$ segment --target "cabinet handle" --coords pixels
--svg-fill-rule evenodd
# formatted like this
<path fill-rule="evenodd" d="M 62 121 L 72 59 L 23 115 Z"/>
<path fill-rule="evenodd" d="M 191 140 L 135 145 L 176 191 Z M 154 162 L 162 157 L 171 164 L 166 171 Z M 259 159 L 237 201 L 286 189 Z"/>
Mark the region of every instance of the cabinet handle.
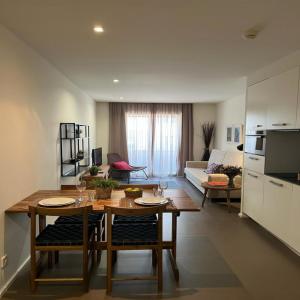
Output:
<path fill-rule="evenodd" d="M 248 175 L 254 178 L 258 178 L 258 176 L 250 173 L 248 173 Z"/>
<path fill-rule="evenodd" d="M 284 185 L 271 180 L 269 182 L 279 187 L 283 187 Z"/>
<path fill-rule="evenodd" d="M 258 161 L 259 159 L 255 157 L 251 157 L 250 155 L 249 159 L 253 160 Z"/>
<path fill-rule="evenodd" d="M 257 128 L 262 127 L 263 127 L 263 125 L 256 125 L 256 127 L 259 127 Z"/>
<path fill-rule="evenodd" d="M 285 123 L 276 123 L 272 124 L 272 126 L 286 126 L 289 124 Z"/>

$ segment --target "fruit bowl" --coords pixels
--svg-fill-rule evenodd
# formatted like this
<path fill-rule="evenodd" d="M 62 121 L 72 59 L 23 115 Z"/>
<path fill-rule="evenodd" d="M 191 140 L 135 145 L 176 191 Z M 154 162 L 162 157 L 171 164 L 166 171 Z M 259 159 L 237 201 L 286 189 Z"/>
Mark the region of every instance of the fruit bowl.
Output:
<path fill-rule="evenodd" d="M 140 188 L 127 188 L 126 190 L 125 188 L 125 193 L 126 197 L 131 198 L 138 198 L 142 197 L 143 193 L 143 190 Z"/>

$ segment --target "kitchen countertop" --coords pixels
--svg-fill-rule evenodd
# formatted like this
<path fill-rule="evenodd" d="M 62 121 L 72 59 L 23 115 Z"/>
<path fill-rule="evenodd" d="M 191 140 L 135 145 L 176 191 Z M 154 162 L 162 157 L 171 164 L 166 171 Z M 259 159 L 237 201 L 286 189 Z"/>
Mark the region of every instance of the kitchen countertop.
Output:
<path fill-rule="evenodd" d="M 266 173 L 265 175 L 279 179 L 285 181 L 289 182 L 293 184 L 300 185 L 300 181 L 298 180 L 297 179 L 297 174 L 299 173 Z"/>

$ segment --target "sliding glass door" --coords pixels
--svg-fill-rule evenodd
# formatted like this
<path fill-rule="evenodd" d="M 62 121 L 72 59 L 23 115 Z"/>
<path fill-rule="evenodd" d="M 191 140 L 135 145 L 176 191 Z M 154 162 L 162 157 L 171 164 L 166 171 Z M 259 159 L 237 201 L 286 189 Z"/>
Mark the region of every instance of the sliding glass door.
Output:
<path fill-rule="evenodd" d="M 176 175 L 178 171 L 179 163 L 178 159 L 181 139 L 181 127 L 182 117 L 181 113 L 173 112 L 151 112 L 147 111 L 143 113 L 141 112 L 135 113 L 131 112 L 126 114 L 126 128 L 129 162 L 129 163 L 138 166 L 147 166 L 147 171 L 150 176 L 159 176 Z"/>

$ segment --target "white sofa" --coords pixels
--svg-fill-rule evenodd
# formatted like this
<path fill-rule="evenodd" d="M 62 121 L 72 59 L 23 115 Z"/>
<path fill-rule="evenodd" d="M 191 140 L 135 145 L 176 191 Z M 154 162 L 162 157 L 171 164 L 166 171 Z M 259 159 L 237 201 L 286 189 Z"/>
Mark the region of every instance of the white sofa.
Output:
<path fill-rule="evenodd" d="M 223 174 L 207 174 L 205 171 L 210 163 L 222 164 L 225 166 L 229 165 L 233 166 L 242 167 L 243 161 L 243 157 L 242 152 L 238 151 L 224 151 L 213 149 L 210 156 L 209 161 L 186 161 L 186 167 L 184 171 L 186 178 L 196 187 L 204 194 L 204 190 L 201 186 L 202 183 L 208 181 L 221 181 L 228 180 L 227 176 Z M 222 191 L 218 191 L 208 190 L 208 198 L 226 198 L 226 193 Z M 241 196 L 240 191 L 231 191 L 231 198 L 240 198 Z"/>

